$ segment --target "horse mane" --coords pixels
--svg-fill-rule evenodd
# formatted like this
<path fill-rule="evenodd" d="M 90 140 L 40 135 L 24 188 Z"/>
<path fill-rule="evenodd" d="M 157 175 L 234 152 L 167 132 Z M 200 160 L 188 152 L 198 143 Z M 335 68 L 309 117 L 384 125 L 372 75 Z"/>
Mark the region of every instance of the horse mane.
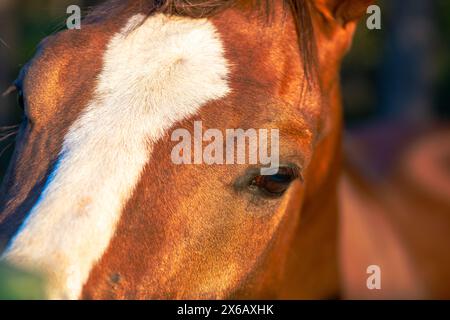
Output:
<path fill-rule="evenodd" d="M 275 0 L 131 0 L 127 1 L 119 0 L 110 0 L 96 7 L 91 13 L 87 15 L 86 20 L 94 21 L 109 17 L 116 12 L 120 13 L 130 7 L 130 4 L 137 6 L 145 12 L 149 16 L 156 13 L 162 13 L 170 15 L 176 15 L 194 18 L 206 18 L 211 17 L 227 9 L 240 5 L 247 5 L 265 14 L 269 19 Z M 313 25 L 311 15 L 310 0 L 283 0 L 285 10 L 290 10 L 293 16 L 295 22 L 298 39 L 299 49 L 303 64 L 305 76 L 307 83 L 312 83 L 315 78 L 317 66 L 317 56 Z"/>

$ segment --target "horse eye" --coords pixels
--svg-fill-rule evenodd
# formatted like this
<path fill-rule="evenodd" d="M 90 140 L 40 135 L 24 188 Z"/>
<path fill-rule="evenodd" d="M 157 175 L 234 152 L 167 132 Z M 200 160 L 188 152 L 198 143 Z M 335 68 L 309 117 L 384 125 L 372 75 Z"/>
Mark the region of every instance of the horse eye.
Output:
<path fill-rule="evenodd" d="M 259 175 L 254 177 L 251 181 L 249 187 L 253 191 L 259 191 L 262 195 L 270 197 L 279 197 L 283 195 L 290 185 L 292 181 L 298 178 L 298 172 L 295 168 L 287 167 L 280 167 L 277 174 L 271 175 Z"/>
<path fill-rule="evenodd" d="M 20 108 L 23 110 L 25 109 L 24 104 L 24 97 L 22 89 L 18 89 L 17 94 L 17 102 Z"/>

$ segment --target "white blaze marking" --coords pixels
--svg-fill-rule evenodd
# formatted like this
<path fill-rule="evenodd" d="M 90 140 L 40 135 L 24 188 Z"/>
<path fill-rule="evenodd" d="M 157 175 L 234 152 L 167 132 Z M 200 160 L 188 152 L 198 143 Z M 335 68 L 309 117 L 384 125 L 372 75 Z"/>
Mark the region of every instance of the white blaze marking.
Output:
<path fill-rule="evenodd" d="M 79 297 L 93 265 L 104 253 L 113 235 L 124 205 L 129 198 L 151 153 L 152 145 L 175 123 L 197 112 L 206 102 L 223 97 L 230 91 L 226 79 L 228 72 L 227 63 L 224 57 L 222 44 L 213 25 L 209 21 L 157 15 L 147 19 L 142 15 L 132 17 L 125 28 L 111 39 L 104 57 L 104 65 L 97 84 L 95 100 L 90 103 L 66 135 L 58 163 L 41 196 L 4 255 L 5 259 L 13 263 L 45 273 L 49 279 L 48 292 L 49 298 L 75 299 Z"/>

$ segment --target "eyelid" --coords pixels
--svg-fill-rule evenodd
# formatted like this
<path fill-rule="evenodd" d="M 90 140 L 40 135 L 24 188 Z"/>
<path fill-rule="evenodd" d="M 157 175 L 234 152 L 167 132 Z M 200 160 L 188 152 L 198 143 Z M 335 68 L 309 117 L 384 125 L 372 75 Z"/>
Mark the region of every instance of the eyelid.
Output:
<path fill-rule="evenodd" d="M 247 190 L 250 182 L 256 177 L 261 174 L 261 168 L 257 167 L 252 167 L 247 169 L 244 174 L 237 179 L 233 184 L 233 189 L 238 192 L 242 191 Z M 297 165 L 293 163 L 282 163 L 277 167 L 282 168 L 288 167 L 292 169 L 295 173 L 295 179 L 299 179 L 303 182 L 302 168 Z"/>

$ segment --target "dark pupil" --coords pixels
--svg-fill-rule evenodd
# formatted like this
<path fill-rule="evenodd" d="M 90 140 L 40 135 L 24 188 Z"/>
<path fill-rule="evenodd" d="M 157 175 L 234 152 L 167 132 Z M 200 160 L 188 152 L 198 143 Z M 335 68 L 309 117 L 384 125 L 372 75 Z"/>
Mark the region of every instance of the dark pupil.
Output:
<path fill-rule="evenodd" d="M 273 182 L 278 183 L 289 183 L 291 180 L 291 176 L 286 174 L 277 174 L 275 175 L 269 176 L 269 177 Z"/>
<path fill-rule="evenodd" d="M 20 90 L 19 89 L 17 99 L 19 107 L 23 110 L 24 110 L 24 101 L 23 92 L 24 91 Z"/>

